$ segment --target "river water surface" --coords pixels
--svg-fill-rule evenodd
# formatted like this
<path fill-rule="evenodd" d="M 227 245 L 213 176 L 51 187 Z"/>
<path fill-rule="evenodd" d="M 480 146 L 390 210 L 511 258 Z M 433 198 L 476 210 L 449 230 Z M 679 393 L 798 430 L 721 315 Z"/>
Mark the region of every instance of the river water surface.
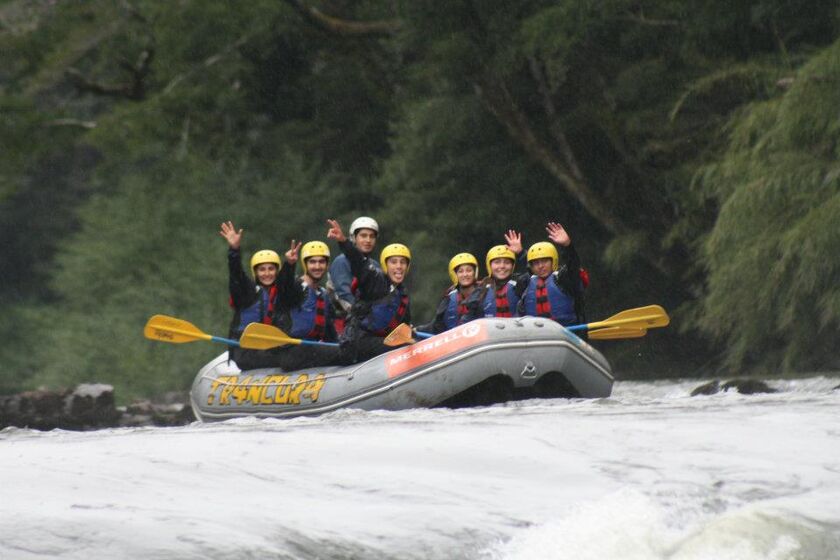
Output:
<path fill-rule="evenodd" d="M 840 560 L 840 394 L 838 378 L 817 377 L 769 383 L 780 393 L 748 396 L 730 393 L 689 398 L 698 381 L 616 383 L 612 398 L 596 400 L 530 400 L 485 408 L 368 412 L 345 410 L 320 417 L 289 420 L 239 420 L 174 428 L 115 429 L 84 433 L 9 429 L 0 432 L 0 559 L 183 558 L 387 559 L 692 560 Z"/>

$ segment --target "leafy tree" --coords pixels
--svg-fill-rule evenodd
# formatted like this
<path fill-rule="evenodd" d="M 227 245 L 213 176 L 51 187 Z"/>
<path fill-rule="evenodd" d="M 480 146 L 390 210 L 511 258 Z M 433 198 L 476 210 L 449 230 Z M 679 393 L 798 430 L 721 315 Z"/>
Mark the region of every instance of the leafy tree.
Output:
<path fill-rule="evenodd" d="M 183 316 L 210 332 L 226 331 L 224 243 L 215 237 L 218 223 L 229 218 L 245 228 L 248 250 L 265 245 L 282 248 L 290 237 L 321 238 L 324 218 L 374 214 L 383 225 L 382 242 L 408 241 L 414 253 L 411 278 L 418 317 L 429 315 L 448 279 L 444 267 L 452 253 L 468 249 L 479 257 L 509 228 L 523 229 L 527 243 L 542 238 L 544 221 L 557 218 L 568 226 L 593 280 L 589 293 L 590 318 L 604 318 L 619 309 L 656 302 L 675 312 L 675 324 L 697 329 L 604 346 L 620 371 L 685 373 L 686 354 L 703 361 L 707 336 L 723 341 L 727 368 L 784 362 L 788 368 L 832 365 L 838 299 L 828 281 L 833 275 L 836 173 L 835 87 L 839 11 L 834 0 L 816 0 L 805 10 L 788 0 L 725 4 L 710 0 L 564 0 L 413 2 L 318 0 L 263 0 L 238 5 L 214 0 L 90 2 L 7 2 L 0 4 L 0 218 L 7 227 L 0 273 L 4 370 L 0 374 L 0 390 L 90 380 L 114 382 L 123 398 L 187 386 L 197 366 L 220 349 L 204 344 L 171 347 L 141 339 L 139 328 L 149 315 L 160 312 Z M 794 318 L 813 317 L 813 328 L 794 328 Z"/>
<path fill-rule="evenodd" d="M 840 365 L 833 350 L 840 325 L 840 295 L 835 280 L 840 272 L 840 232 L 836 226 L 840 216 L 840 176 L 837 165 L 840 146 L 840 123 L 835 114 L 840 99 L 837 84 L 840 79 L 840 41 L 820 53 L 794 75 L 790 88 L 783 96 L 746 107 L 732 123 L 728 148 L 722 159 L 706 166 L 697 179 L 718 200 L 721 210 L 704 248 L 704 260 L 708 269 L 708 291 L 699 310 L 698 325 L 724 343 L 726 362 L 732 368 L 750 366 L 773 371 L 780 367 L 786 370 L 833 367 Z"/>

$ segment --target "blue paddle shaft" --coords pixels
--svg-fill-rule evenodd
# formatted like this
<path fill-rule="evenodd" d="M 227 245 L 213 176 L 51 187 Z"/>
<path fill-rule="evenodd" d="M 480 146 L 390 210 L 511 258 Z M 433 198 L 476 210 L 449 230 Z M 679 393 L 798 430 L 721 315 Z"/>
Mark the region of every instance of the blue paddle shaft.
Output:
<path fill-rule="evenodd" d="M 212 341 L 226 344 L 230 346 L 240 346 L 239 341 L 221 337 L 211 336 Z M 323 346 L 339 346 L 338 343 L 325 342 L 317 341 L 305 340 L 301 340 L 300 343 L 304 345 Z"/>
<path fill-rule="evenodd" d="M 239 342 L 236 340 L 220 337 L 215 336 L 211 336 L 211 340 L 215 342 L 219 342 L 231 346 L 240 346 Z"/>
<path fill-rule="evenodd" d="M 315 341 L 311 340 L 301 339 L 299 343 L 303 345 L 322 346 L 327 346 L 336 347 L 340 345 L 337 343 L 329 342 Z"/>

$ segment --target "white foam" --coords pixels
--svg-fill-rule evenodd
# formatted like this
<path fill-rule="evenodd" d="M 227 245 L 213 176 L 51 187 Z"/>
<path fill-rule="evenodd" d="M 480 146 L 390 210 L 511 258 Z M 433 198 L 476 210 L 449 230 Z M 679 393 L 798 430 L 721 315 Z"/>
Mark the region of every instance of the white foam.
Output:
<path fill-rule="evenodd" d="M 509 540 L 485 551 L 486 556 L 494 560 L 794 560 L 828 560 L 840 558 L 840 532 L 801 517 L 769 510 L 764 506 L 749 506 L 718 515 L 702 514 L 686 526 L 673 525 L 674 517 L 668 506 L 664 506 L 635 490 L 623 489 L 593 502 L 572 507 L 561 517 L 521 530 Z M 700 503 L 694 509 L 698 514 L 703 509 Z"/>

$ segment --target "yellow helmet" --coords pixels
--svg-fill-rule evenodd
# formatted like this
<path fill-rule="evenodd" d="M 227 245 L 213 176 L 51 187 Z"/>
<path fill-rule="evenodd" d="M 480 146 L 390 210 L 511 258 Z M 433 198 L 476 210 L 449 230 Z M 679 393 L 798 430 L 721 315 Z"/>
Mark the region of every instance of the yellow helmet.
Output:
<path fill-rule="evenodd" d="M 448 268 L 449 276 L 453 284 L 458 284 L 458 280 L 455 271 L 458 267 L 464 264 L 469 264 L 473 265 L 477 273 L 478 270 L 478 263 L 476 257 L 469 253 L 459 253 L 451 258 Z"/>
<path fill-rule="evenodd" d="M 308 274 L 309 270 L 306 266 L 306 259 L 313 257 L 326 257 L 328 264 L 330 261 L 330 248 L 322 241 L 311 241 L 308 243 L 304 243 L 300 250 L 300 260 L 303 265 L 303 271 Z"/>
<path fill-rule="evenodd" d="M 512 260 L 515 266 L 516 258 L 516 254 L 505 245 L 497 245 L 488 250 L 485 263 L 486 263 L 487 274 L 492 275 L 490 267 L 491 261 L 500 258 L 506 258 Z"/>
<path fill-rule="evenodd" d="M 559 269 L 559 256 L 556 248 L 551 242 L 539 242 L 534 244 L 528 249 L 527 258 L 528 263 L 534 260 L 544 258 L 552 258 L 552 270 L 555 271 Z"/>
<path fill-rule="evenodd" d="M 383 248 L 383 249 L 380 255 L 380 263 L 383 271 L 386 270 L 386 262 L 388 258 L 395 256 L 404 256 L 410 263 L 411 259 L 411 253 L 408 247 L 399 243 L 393 243 Z"/>
<path fill-rule="evenodd" d="M 331 257 L 329 247 L 324 242 L 318 241 L 310 241 L 302 246 L 301 253 L 300 252 L 301 259 L 304 263 L 309 258 L 315 256 L 321 256 L 327 258 L 328 261 Z"/>
<path fill-rule="evenodd" d="M 278 253 L 272 250 L 261 250 L 254 253 L 251 259 L 250 264 L 252 272 L 253 274 L 258 265 L 271 263 L 277 266 L 278 272 L 282 267 L 282 262 Z"/>

